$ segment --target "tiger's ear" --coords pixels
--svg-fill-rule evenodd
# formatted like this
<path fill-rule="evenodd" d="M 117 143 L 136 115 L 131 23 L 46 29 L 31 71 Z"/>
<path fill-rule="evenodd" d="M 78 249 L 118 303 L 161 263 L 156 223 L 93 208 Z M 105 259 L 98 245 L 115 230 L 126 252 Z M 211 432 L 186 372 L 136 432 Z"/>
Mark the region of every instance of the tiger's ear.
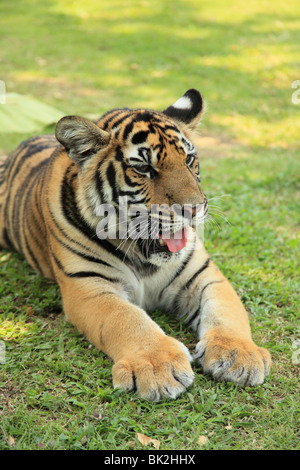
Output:
<path fill-rule="evenodd" d="M 172 105 L 163 111 L 163 113 L 174 120 L 181 122 L 187 125 L 191 130 L 195 129 L 199 122 L 202 114 L 204 105 L 202 97 L 199 91 L 194 89 L 190 89 L 178 100 Z"/>
<path fill-rule="evenodd" d="M 81 163 L 91 156 L 95 154 L 100 150 L 107 145 L 110 139 L 110 134 L 100 128 L 90 120 L 77 116 L 66 116 L 59 120 L 56 126 L 55 134 L 57 139 L 66 149 L 69 156 L 74 162 L 79 164 Z"/>

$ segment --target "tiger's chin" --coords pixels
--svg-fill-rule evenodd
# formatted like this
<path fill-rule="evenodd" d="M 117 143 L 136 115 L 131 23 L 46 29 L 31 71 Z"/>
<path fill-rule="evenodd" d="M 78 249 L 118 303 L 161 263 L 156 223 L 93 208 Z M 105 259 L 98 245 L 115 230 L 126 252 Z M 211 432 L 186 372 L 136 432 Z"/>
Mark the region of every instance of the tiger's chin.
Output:
<path fill-rule="evenodd" d="M 147 258 L 148 262 L 152 263 L 152 264 L 160 267 L 161 266 L 167 262 L 177 262 L 184 258 L 186 253 L 186 247 L 181 250 L 177 252 L 174 253 L 170 252 L 159 252 L 153 253 Z"/>

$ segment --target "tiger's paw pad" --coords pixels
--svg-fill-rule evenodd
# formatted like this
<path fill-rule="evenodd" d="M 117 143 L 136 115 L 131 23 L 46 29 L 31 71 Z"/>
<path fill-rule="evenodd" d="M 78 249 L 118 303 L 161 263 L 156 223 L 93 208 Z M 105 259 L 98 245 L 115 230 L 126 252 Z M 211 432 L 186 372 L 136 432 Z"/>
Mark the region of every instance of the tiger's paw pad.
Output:
<path fill-rule="evenodd" d="M 207 334 L 203 338 L 197 345 L 194 356 L 194 360 L 202 366 L 203 372 L 209 374 L 216 380 L 233 382 L 238 385 L 245 386 L 254 386 L 262 384 L 265 378 L 269 373 L 271 365 L 271 357 L 269 353 L 266 349 L 257 346 L 251 341 L 237 339 L 224 336 Z"/>
<path fill-rule="evenodd" d="M 154 351 L 140 351 L 135 354 L 129 355 L 115 363 L 112 370 L 114 387 L 122 389 L 126 391 L 137 391 L 140 398 L 156 402 L 165 399 L 175 399 L 189 387 L 194 382 L 194 374 L 191 368 L 190 362 L 191 358 L 188 351 L 184 345 L 173 339 L 166 337 L 168 343 L 168 347 L 152 349 Z"/>

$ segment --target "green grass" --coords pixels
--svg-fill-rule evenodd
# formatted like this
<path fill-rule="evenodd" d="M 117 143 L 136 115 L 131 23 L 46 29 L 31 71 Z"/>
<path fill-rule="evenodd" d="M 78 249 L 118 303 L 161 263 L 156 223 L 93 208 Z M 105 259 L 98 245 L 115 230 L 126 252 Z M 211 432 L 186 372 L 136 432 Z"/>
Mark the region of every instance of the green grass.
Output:
<path fill-rule="evenodd" d="M 230 279 L 249 311 L 254 340 L 272 352 L 274 364 L 266 383 L 260 387 L 241 389 L 230 384 L 217 383 L 197 370 L 195 384 L 178 400 L 152 404 L 140 400 L 133 394 L 124 394 L 112 388 L 110 359 L 96 350 L 63 318 L 58 287 L 42 279 L 16 254 L 0 251 L 0 333 L 6 347 L 6 363 L 0 366 L 0 449 L 124 449 L 133 450 L 145 448 L 138 440 L 136 434 L 141 433 L 160 441 L 160 449 L 299 449 L 299 365 L 292 362 L 293 342 L 300 339 L 299 318 L 300 159 L 298 150 L 300 105 L 291 104 L 292 82 L 300 78 L 295 71 L 299 59 L 300 23 L 296 0 L 284 3 L 276 0 L 246 2 L 200 2 L 196 0 L 108 1 L 47 0 L 43 2 L 21 0 L 16 4 L 3 0 L 0 7 L 0 79 L 6 82 L 7 91 L 29 94 L 63 110 L 67 114 L 94 116 L 114 107 L 125 106 L 146 106 L 162 109 L 177 99 L 190 87 L 199 88 L 208 102 L 208 109 L 199 132 L 205 137 L 200 147 L 202 186 L 210 201 L 213 219 L 205 230 L 205 243 L 215 261 Z M 173 319 L 155 312 L 154 317 L 164 330 L 187 344 L 192 351 L 196 340 L 193 334 Z M 5 152 L 12 150 L 26 135 L 21 134 L 1 135 L 0 149 Z M 207 437 L 206 446 L 199 446 L 199 436 Z"/>

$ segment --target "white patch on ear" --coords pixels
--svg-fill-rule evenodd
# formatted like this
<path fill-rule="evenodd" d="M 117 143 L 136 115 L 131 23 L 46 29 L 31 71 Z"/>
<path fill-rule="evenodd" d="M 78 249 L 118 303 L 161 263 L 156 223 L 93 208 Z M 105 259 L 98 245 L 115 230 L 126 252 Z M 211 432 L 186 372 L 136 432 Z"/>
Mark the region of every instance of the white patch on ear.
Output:
<path fill-rule="evenodd" d="M 172 106 L 178 109 L 191 109 L 192 107 L 192 102 L 189 97 L 185 96 L 182 96 L 180 99 L 175 102 Z"/>

